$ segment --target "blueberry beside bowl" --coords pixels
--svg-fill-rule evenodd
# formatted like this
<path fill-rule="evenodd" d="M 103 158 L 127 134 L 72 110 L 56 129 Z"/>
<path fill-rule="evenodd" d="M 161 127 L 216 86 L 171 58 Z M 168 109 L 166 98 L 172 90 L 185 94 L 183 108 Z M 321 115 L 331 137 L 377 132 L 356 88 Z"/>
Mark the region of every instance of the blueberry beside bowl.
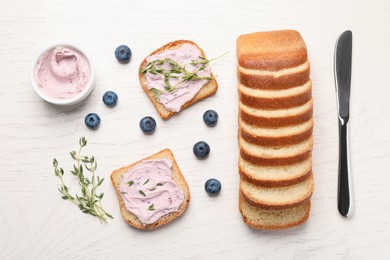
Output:
<path fill-rule="evenodd" d="M 103 101 L 108 107 L 112 107 L 116 106 L 118 99 L 118 95 L 113 91 L 106 91 L 103 96 L 102 99 Z"/>
<path fill-rule="evenodd" d="M 123 63 L 128 63 L 130 60 L 132 55 L 132 51 L 131 50 L 128 46 L 124 45 L 121 45 L 117 47 L 115 51 L 115 56 L 118 61 L 118 62 Z"/>
<path fill-rule="evenodd" d="M 101 120 L 98 114 L 94 113 L 89 113 L 85 118 L 85 123 L 87 127 L 94 130 L 98 128 L 100 124 Z"/>

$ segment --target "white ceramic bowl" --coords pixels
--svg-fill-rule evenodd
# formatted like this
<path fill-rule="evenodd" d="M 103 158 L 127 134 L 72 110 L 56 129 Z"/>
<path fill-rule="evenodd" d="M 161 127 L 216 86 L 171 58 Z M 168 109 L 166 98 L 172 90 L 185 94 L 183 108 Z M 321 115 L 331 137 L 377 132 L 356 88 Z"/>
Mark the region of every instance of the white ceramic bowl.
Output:
<path fill-rule="evenodd" d="M 47 48 L 38 55 L 34 61 L 31 70 L 30 75 L 30 79 L 33 87 L 37 94 L 44 100 L 50 103 L 61 106 L 67 106 L 74 105 L 80 102 L 86 98 L 90 94 L 93 89 L 95 76 L 94 69 L 91 61 L 85 53 L 78 48 L 72 45 L 66 44 L 57 44 L 51 46 Z M 43 91 L 37 82 L 35 75 L 35 68 L 37 65 L 38 61 L 42 55 L 57 46 L 64 46 L 72 48 L 81 53 L 86 59 L 89 65 L 90 71 L 90 75 L 88 80 L 82 91 L 73 96 L 69 98 L 58 98 L 50 96 Z"/>

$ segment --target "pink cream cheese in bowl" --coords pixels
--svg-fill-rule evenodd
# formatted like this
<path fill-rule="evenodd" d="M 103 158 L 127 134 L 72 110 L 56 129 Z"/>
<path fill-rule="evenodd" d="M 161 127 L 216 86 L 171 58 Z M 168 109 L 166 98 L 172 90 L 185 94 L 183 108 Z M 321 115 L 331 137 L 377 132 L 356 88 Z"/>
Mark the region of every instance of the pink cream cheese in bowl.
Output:
<path fill-rule="evenodd" d="M 77 48 L 69 45 L 55 45 L 45 50 L 35 61 L 31 73 L 31 81 L 35 90 L 40 97 L 50 103 L 58 105 L 72 105 L 81 101 L 87 97 L 93 89 L 94 79 L 94 70 L 89 60 L 85 54 Z"/>

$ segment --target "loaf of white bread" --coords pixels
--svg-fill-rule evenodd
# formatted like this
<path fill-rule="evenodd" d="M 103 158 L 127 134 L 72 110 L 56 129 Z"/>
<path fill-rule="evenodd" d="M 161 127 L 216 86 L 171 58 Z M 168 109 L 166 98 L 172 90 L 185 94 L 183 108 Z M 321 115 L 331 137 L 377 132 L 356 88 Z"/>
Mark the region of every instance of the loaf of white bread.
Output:
<path fill-rule="evenodd" d="M 309 217 L 311 204 L 310 200 L 314 187 L 314 182 L 312 170 L 313 118 L 312 83 L 310 79 L 310 64 L 307 58 L 307 47 L 298 31 L 288 30 L 281 31 L 260 32 L 242 35 L 237 40 L 239 111 L 239 119 L 238 140 L 240 152 L 239 163 L 240 184 L 239 199 L 239 208 L 245 223 L 254 228 L 265 229 L 284 229 L 304 223 Z"/>

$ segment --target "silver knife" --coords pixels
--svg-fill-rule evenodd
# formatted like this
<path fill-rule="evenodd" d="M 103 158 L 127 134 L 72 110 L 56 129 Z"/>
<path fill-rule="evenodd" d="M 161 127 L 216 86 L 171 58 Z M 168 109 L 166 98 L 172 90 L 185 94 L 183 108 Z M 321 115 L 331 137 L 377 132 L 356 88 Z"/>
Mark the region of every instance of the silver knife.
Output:
<path fill-rule="evenodd" d="M 352 31 L 344 31 L 339 37 L 336 42 L 334 58 L 334 71 L 338 113 L 339 125 L 339 157 L 338 180 L 338 192 L 337 197 L 338 209 L 341 215 L 345 217 L 351 217 L 353 210 L 352 186 L 349 147 L 349 106 L 350 100 L 351 78 L 352 48 Z"/>

